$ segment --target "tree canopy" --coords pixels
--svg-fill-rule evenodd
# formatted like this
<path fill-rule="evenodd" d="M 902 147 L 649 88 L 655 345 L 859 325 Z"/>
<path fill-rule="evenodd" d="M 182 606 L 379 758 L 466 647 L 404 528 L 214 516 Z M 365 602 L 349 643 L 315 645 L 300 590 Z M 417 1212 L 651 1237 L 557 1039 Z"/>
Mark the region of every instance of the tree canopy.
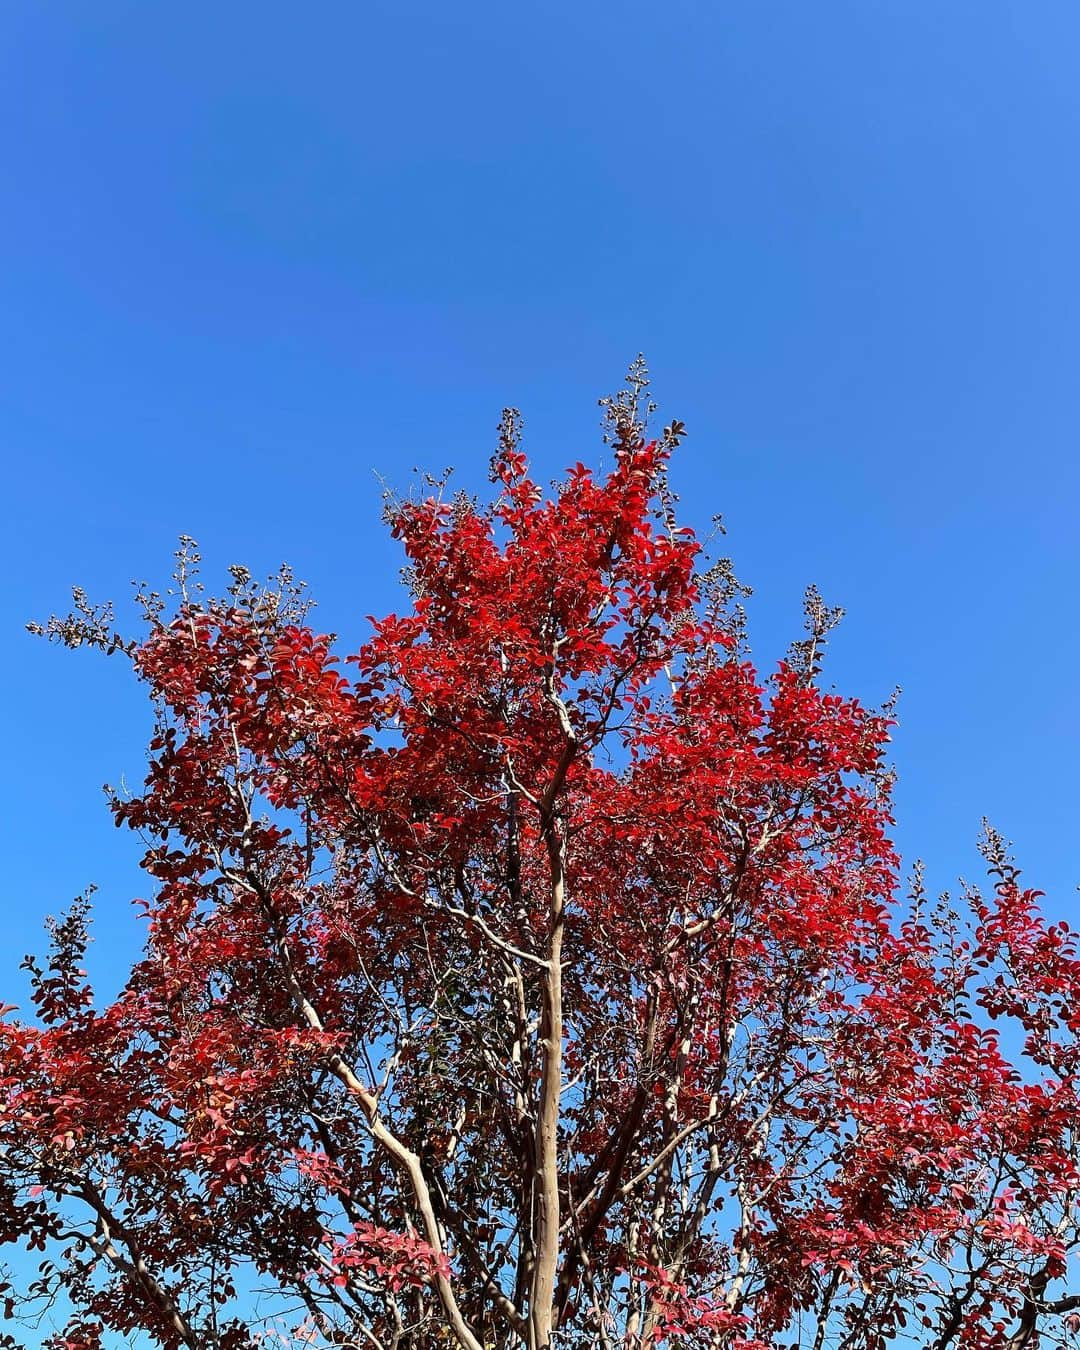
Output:
<path fill-rule="evenodd" d="M 1067 926 L 1047 923 L 993 830 L 983 840 L 991 884 L 951 906 L 899 885 L 886 754 L 893 717 L 822 687 L 819 667 L 834 613 L 810 592 L 806 635 L 768 677 L 750 664 L 738 582 L 678 520 L 666 473 L 683 427 L 648 436 L 642 371 L 606 407 L 609 470 L 574 465 L 548 498 L 529 476 L 516 413 L 504 415 L 487 503 L 441 490 L 387 504 L 387 523 L 406 553 L 409 602 L 348 655 L 316 627 L 288 572 L 264 587 L 238 566 L 220 599 L 201 590 L 193 544 L 182 547 L 175 600 L 142 591 L 145 632 L 131 639 L 80 595 L 75 614 L 47 625 L 53 638 L 116 652 L 133 662 L 158 713 L 143 789 L 111 798 L 115 819 L 143 840 L 145 946 L 118 998 L 102 1006 L 85 974 L 86 903 L 52 923 L 49 957 L 30 962 L 34 1014 L 0 1023 L 0 1236 L 42 1253 L 38 1278 L 7 1285 L 9 1318 L 56 1300 L 68 1324 L 49 1344 L 74 1350 L 125 1343 L 230 1350 L 262 1344 L 468 1350 L 642 1350 L 661 1345 L 719 1350 L 876 1350 L 888 1344 L 1009 1350 L 1066 1342 L 1080 1323 L 1069 1262 L 1078 1240 L 1079 954 Z"/>

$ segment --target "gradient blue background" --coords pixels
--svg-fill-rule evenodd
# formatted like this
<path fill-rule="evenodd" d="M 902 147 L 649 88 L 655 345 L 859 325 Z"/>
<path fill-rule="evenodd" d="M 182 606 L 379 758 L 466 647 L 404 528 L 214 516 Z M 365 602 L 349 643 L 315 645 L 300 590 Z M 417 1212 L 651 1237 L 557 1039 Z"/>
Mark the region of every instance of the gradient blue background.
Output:
<path fill-rule="evenodd" d="M 1080 10 L 1074 0 L 825 0 L 617 3 L 130 3 L 8 3 L 0 20 L 0 442 L 5 458 L 2 609 L 4 746 L 1 994 L 22 989 L 17 960 L 40 941 L 40 919 L 92 881 L 100 885 L 94 971 L 112 989 L 137 946 L 138 840 L 113 831 L 98 790 L 103 780 L 140 782 L 148 712 L 124 662 L 51 649 L 24 636 L 23 621 L 65 606 L 70 582 L 126 603 L 131 577 L 165 581 L 181 530 L 201 540 L 212 581 L 235 559 L 265 571 L 287 557 L 317 592 L 319 623 L 358 641 L 367 615 L 397 604 L 397 555 L 379 526 L 379 475 L 404 488 L 414 468 L 456 467 L 465 486 L 481 486 L 501 405 L 520 405 L 540 475 L 601 455 L 596 404 L 640 348 L 648 354 L 664 414 L 684 418 L 692 434 L 673 471 L 691 524 L 723 512 L 740 574 L 751 583 L 754 650 L 768 667 L 797 633 L 806 583 L 849 610 L 828 667 L 838 687 L 877 702 L 904 686 L 896 754 L 901 845 L 926 857 L 935 889 L 980 871 L 974 841 L 984 812 L 1009 835 L 1055 916 L 1072 915 L 1080 869 L 1077 845 L 1078 355 L 1080 351 Z"/>

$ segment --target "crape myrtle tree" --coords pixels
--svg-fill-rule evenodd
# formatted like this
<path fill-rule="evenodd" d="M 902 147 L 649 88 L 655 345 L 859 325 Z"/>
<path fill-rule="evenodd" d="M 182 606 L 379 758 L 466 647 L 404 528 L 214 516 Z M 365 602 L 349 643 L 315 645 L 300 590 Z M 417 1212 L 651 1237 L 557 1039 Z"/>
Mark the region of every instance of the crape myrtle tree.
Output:
<path fill-rule="evenodd" d="M 57 640 L 119 652 L 132 661 L 158 712 L 143 790 L 111 797 L 114 817 L 143 840 L 145 948 L 117 999 L 103 1007 L 86 982 L 87 905 L 53 921 L 48 959 L 28 960 L 34 1015 L 4 1020 L 0 1037 L 0 1234 L 41 1254 L 33 1281 L 7 1283 L 8 1346 L 18 1345 L 18 1318 L 52 1306 L 52 1347 L 243 1347 L 279 1342 L 392 1350 L 639 1350 L 662 1345 L 718 1350 L 876 1350 L 884 1345 L 1018 1349 L 1068 1343 L 1080 1322 L 1072 1255 L 1078 1240 L 1078 949 L 1065 924 L 1046 924 L 995 833 L 983 840 L 991 881 L 951 907 L 898 887 L 885 757 L 892 717 L 820 686 L 821 649 L 835 615 L 811 592 L 806 636 L 767 679 L 748 662 L 738 588 L 725 564 L 706 569 L 694 533 L 677 524 L 665 473 L 683 426 L 647 436 L 644 369 L 635 366 L 626 390 L 605 404 L 610 465 L 601 475 L 578 463 L 548 499 L 528 475 L 515 412 L 503 419 L 490 503 L 442 492 L 389 503 L 386 519 L 407 555 L 409 602 L 342 660 L 287 575 L 261 588 L 239 567 L 222 599 L 207 598 L 185 544 L 171 600 L 142 590 L 146 632 L 133 641 L 78 593 L 75 613 L 46 627 Z"/>

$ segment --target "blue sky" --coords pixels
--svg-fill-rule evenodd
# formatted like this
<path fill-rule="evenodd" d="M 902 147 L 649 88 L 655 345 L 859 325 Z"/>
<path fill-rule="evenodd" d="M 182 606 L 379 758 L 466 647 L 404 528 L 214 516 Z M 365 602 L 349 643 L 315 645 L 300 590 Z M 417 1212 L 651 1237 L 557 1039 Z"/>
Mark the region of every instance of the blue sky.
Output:
<path fill-rule="evenodd" d="M 6 7 L 0 55 L 0 242 L 0 442 L 7 460 L 0 615 L 5 743 L 2 985 L 18 990 L 17 961 L 39 941 L 41 917 L 93 881 L 100 885 L 95 968 L 110 987 L 134 950 L 137 841 L 112 830 L 98 785 L 141 778 L 148 712 L 123 663 L 60 652 L 25 637 L 23 622 L 64 607 L 71 582 L 125 602 L 131 577 L 165 581 L 179 532 L 199 538 L 213 580 L 234 560 L 265 571 L 287 558 L 314 586 L 320 623 L 358 641 L 366 616 L 397 604 L 397 556 L 379 526 L 379 477 L 405 487 L 414 469 L 455 465 L 464 486 L 481 485 L 501 406 L 520 405 L 540 474 L 601 455 L 596 402 L 643 349 L 666 415 L 684 418 L 692 434 L 672 473 L 691 524 L 723 512 L 739 573 L 754 586 L 751 635 L 765 667 L 797 636 L 806 583 L 849 610 L 828 667 L 838 686 L 876 703 L 903 685 L 897 741 L 899 840 L 938 888 L 979 870 L 974 841 L 984 812 L 1010 837 L 1055 916 L 1075 916 L 1076 850 L 1078 494 L 1080 307 L 1080 12 L 1073 0 L 906 0 L 506 3 L 161 4 L 59 1 Z"/>

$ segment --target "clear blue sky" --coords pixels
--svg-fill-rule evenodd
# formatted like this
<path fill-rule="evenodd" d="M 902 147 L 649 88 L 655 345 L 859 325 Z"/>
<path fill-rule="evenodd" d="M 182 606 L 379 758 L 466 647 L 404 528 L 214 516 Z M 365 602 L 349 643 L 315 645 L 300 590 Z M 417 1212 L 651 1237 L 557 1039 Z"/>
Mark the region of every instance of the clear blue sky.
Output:
<path fill-rule="evenodd" d="M 96 966 L 109 986 L 134 948 L 137 840 L 113 831 L 98 790 L 102 781 L 141 780 L 147 711 L 123 663 L 49 649 L 23 635 L 24 620 L 64 607 L 70 582 L 125 601 L 130 577 L 164 580 L 181 530 L 202 541 L 211 578 L 236 559 L 265 570 L 287 557 L 314 586 L 322 624 L 358 641 L 367 615 L 395 604 L 397 558 L 379 527 L 379 475 L 403 487 L 413 469 L 455 465 L 465 485 L 481 484 L 501 405 L 520 405 L 541 474 L 601 453 L 596 404 L 640 348 L 648 354 L 665 414 L 683 417 L 692 433 L 673 475 L 692 524 L 723 512 L 739 571 L 756 588 L 751 614 L 758 658 L 769 666 L 798 631 L 802 588 L 810 581 L 849 612 L 830 663 L 836 684 L 876 702 L 902 684 L 898 805 L 904 850 L 925 855 L 936 887 L 979 870 L 974 841 L 984 811 L 1012 838 L 1055 915 L 1073 915 L 1080 869 L 1076 822 L 1080 378 L 1080 10 L 1074 0 L 788 0 L 533 3 L 162 3 L 56 0 L 5 6 L 0 54 L 0 360 L 0 435 L 6 466 L 1 642 L 5 741 L 1 982 L 9 988 L 44 915 L 93 880 L 101 885 Z"/>

